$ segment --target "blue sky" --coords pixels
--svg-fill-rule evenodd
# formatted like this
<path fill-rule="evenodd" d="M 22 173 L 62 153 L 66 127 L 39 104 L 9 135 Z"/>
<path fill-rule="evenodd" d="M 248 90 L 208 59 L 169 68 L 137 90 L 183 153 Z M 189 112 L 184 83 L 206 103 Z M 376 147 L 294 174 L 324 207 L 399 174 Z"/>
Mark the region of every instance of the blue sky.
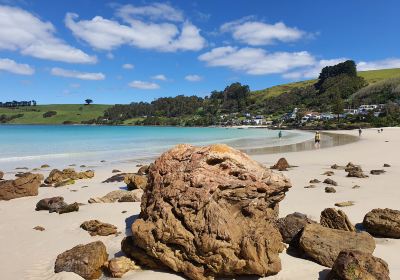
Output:
<path fill-rule="evenodd" d="M 0 101 L 36 99 L 40 104 L 63 103 L 80 103 L 87 98 L 91 98 L 97 103 L 110 104 L 137 101 L 151 101 L 158 97 L 182 94 L 204 96 L 215 90 L 220 90 L 230 83 L 238 81 L 255 90 L 287 82 L 314 78 L 324 66 L 335 64 L 346 59 L 356 60 L 359 70 L 400 68 L 399 1 L 345 0 L 334 1 L 290 0 L 273 1 L 253 0 L 189 1 L 185 0 L 164 2 L 142 1 L 90 1 L 44 0 L 40 1 L 20 0 L 0 0 Z"/>

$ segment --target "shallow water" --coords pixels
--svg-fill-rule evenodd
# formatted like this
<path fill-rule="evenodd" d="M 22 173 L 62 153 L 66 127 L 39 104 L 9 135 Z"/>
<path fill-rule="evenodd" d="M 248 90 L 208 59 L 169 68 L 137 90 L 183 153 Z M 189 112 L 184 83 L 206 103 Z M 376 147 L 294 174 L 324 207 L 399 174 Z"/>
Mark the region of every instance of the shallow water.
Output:
<path fill-rule="evenodd" d="M 2 125 L 0 129 L 0 168 L 21 166 L 34 167 L 44 163 L 73 164 L 83 164 L 88 165 L 97 164 L 102 160 L 109 162 L 116 162 L 134 160 L 138 161 L 156 157 L 164 151 L 179 143 L 186 143 L 196 145 L 203 145 L 215 143 L 225 143 L 242 150 L 251 150 L 277 146 L 283 146 L 306 141 L 314 135 L 308 132 L 284 131 L 282 139 L 277 138 L 278 131 L 263 129 L 206 128 L 156 127 L 103 126 L 58 126 Z"/>

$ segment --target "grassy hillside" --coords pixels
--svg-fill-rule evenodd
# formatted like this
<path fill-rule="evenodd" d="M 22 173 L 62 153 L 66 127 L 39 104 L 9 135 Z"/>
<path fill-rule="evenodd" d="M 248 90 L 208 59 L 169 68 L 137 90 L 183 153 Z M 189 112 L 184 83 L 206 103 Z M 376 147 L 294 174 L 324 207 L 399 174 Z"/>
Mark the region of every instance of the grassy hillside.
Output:
<path fill-rule="evenodd" d="M 81 121 L 85 121 L 96 118 L 103 115 L 104 111 L 112 105 L 97 105 L 93 104 L 91 105 L 69 104 L 62 104 L 58 105 L 42 105 L 26 107 L 12 108 L 0 108 L 0 116 L 2 115 L 11 116 L 19 114 L 23 114 L 23 117 L 17 118 L 8 123 L 23 124 L 61 124 L 66 121 L 74 123 L 81 123 Z M 52 117 L 44 118 L 43 114 L 50 111 L 55 111 L 58 113 Z"/>
<path fill-rule="evenodd" d="M 314 84 L 317 80 L 307 80 L 305 81 L 295 82 L 271 87 L 266 89 L 253 91 L 254 97 L 265 99 L 271 97 L 276 96 L 289 91 L 294 88 L 305 87 Z M 393 69 L 388 69 L 378 70 L 364 71 L 358 72 L 358 75 L 364 78 L 370 85 L 383 80 L 396 77 L 400 77 L 400 68 Z"/>

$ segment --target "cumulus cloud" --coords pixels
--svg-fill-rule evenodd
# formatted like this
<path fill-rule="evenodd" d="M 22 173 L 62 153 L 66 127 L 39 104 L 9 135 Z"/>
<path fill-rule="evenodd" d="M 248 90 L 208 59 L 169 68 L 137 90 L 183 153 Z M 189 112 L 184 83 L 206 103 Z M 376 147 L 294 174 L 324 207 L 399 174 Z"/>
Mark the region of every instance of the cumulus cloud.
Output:
<path fill-rule="evenodd" d="M 155 75 L 151 77 L 152 79 L 157 80 L 163 81 L 167 81 L 167 77 L 163 74 L 157 74 L 159 75 Z"/>
<path fill-rule="evenodd" d="M 263 75 L 270 74 L 285 73 L 296 68 L 311 66 L 315 64 L 315 59 L 312 55 L 305 51 L 297 52 L 275 52 L 269 53 L 263 49 L 247 47 L 245 48 L 240 48 L 229 46 L 224 47 L 219 47 L 214 49 L 199 56 L 199 60 L 205 62 L 208 66 L 215 67 L 227 67 L 234 70 L 243 71 L 248 74 L 255 75 Z"/>
<path fill-rule="evenodd" d="M 80 71 L 63 69 L 61 68 L 52 68 L 50 72 L 52 75 L 57 76 L 70 78 L 74 78 L 84 80 L 104 80 L 106 76 L 102 73 L 78 72 Z"/>
<path fill-rule="evenodd" d="M 317 78 L 319 75 L 322 69 L 323 68 L 327 66 L 332 66 L 345 61 L 348 59 L 346 58 L 337 58 L 333 59 L 328 59 L 316 61 L 315 64 L 309 67 L 305 67 L 305 68 L 283 74 L 282 76 L 287 79 L 295 80 L 304 79 L 310 79 Z"/>
<path fill-rule="evenodd" d="M 159 89 L 160 87 L 159 85 L 155 83 L 142 81 L 138 80 L 137 80 L 130 82 L 128 85 L 133 88 L 145 90 L 150 90 Z"/>
<path fill-rule="evenodd" d="M 33 75 L 35 71 L 30 65 L 26 64 L 20 64 L 11 59 L 3 58 L 5 59 L 0 59 L 0 71 L 5 71 L 10 72 L 15 74 L 26 75 Z"/>
<path fill-rule="evenodd" d="M 185 76 L 185 80 L 192 82 L 197 82 L 202 80 L 203 78 L 201 76 L 194 74 L 189 75 Z"/>
<path fill-rule="evenodd" d="M 228 32 L 232 34 L 233 38 L 239 41 L 250 45 L 255 46 L 267 45 L 272 44 L 278 41 L 285 42 L 291 42 L 296 41 L 303 37 L 307 33 L 296 28 L 287 26 L 282 22 L 278 22 L 274 24 L 268 24 L 263 22 L 257 21 L 249 20 L 249 18 L 245 18 L 240 20 L 226 23 L 221 26 L 220 30 L 223 32 Z"/>
<path fill-rule="evenodd" d="M 150 49 L 167 52 L 184 51 L 194 51 L 202 49 L 206 43 L 205 39 L 200 35 L 200 29 L 187 20 L 183 21 L 183 16 L 179 17 L 177 13 L 162 14 L 160 11 L 173 8 L 165 4 L 156 3 L 149 6 L 138 7 L 130 5 L 122 6 L 117 10 L 117 14 L 125 23 L 121 23 L 116 20 L 107 19 L 100 16 L 96 16 L 90 20 L 79 20 L 78 14 L 67 13 L 65 20 L 66 26 L 73 32 L 74 36 L 86 42 L 94 48 L 109 51 L 124 45 L 128 45 L 144 49 Z M 163 20 L 162 22 L 154 21 L 154 19 Z M 175 21 L 182 21 L 178 25 Z M 144 16 L 147 20 L 142 20 Z"/>
<path fill-rule="evenodd" d="M 357 67 L 358 71 L 378 70 L 380 69 L 399 68 L 400 68 L 400 58 L 390 58 L 381 60 L 373 61 L 361 61 L 357 63 Z"/>
<path fill-rule="evenodd" d="M 55 36 L 56 30 L 52 23 L 43 21 L 32 14 L 19 8 L 4 6 L 0 6 L 0 50 L 5 50 L 18 51 L 22 54 L 37 58 L 70 63 L 94 63 L 97 61 L 96 57 L 87 54 L 81 50 L 69 45 Z"/>
<path fill-rule="evenodd" d="M 123 63 L 122 68 L 128 70 L 134 69 L 134 65 L 132 64 L 126 63 L 128 64 L 124 64 Z"/>

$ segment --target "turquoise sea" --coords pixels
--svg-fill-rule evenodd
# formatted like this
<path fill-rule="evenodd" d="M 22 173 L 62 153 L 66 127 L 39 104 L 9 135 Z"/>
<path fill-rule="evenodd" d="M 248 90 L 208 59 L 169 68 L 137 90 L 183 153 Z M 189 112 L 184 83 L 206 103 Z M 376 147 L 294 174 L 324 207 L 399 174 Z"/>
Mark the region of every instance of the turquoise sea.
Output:
<path fill-rule="evenodd" d="M 204 145 L 214 143 L 225 143 L 242 150 L 291 144 L 301 142 L 312 138 L 312 134 L 306 132 L 284 131 L 282 139 L 278 139 L 278 131 L 265 129 L 205 128 L 158 127 L 108 126 L 70 126 L 10 125 L 0 125 L 0 170 L 5 166 L 23 166 L 32 167 L 44 163 L 55 162 L 65 164 L 93 164 L 104 160 L 108 162 L 121 161 L 144 161 L 157 156 L 164 151 L 179 143 L 186 143 L 196 145 Z"/>

